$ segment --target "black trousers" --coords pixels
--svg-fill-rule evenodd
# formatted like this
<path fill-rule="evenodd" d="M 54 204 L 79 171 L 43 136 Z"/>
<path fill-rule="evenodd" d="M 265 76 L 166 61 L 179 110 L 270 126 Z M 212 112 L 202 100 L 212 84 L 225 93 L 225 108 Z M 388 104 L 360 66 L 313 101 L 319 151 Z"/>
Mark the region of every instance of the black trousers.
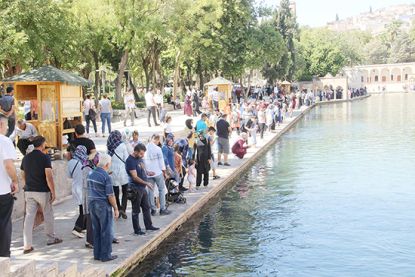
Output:
<path fill-rule="evenodd" d="M 119 186 L 113 186 L 113 188 L 116 200 L 117 206 L 120 211 L 126 211 L 127 203 L 127 184 L 121 186 L 121 187 L 122 194 L 121 203 L 119 197 L 120 191 Z"/>
<path fill-rule="evenodd" d="M 25 139 L 19 138 L 17 145 L 17 147 L 20 151 L 23 154 L 21 155 L 26 155 L 26 151 L 28 147 L 31 143 L 28 139 Z"/>
<path fill-rule="evenodd" d="M 134 232 L 138 232 L 141 230 L 139 224 L 139 219 L 140 207 L 141 207 L 143 215 L 144 220 L 144 224 L 146 228 L 146 229 L 151 227 L 152 225 L 151 214 L 151 209 L 146 189 L 145 188 L 140 186 L 141 187 L 134 187 L 135 196 L 133 200 L 131 200 L 132 204 L 132 222 L 134 230 Z"/>
<path fill-rule="evenodd" d="M 153 118 L 153 120 L 155 125 L 157 125 L 156 114 L 156 106 L 151 106 L 153 107 L 147 107 L 148 113 L 148 118 L 147 116 L 148 121 L 148 125 L 151 126 L 150 119 L 151 114 Z"/>
<path fill-rule="evenodd" d="M 97 127 L 96 120 L 95 118 L 91 118 L 89 115 L 85 115 L 86 125 L 86 131 L 88 135 L 89 133 L 90 122 L 92 122 L 92 123 L 95 133 L 97 133 Z"/>
<path fill-rule="evenodd" d="M 74 230 L 80 232 L 86 229 L 87 223 L 87 219 L 83 212 L 83 205 L 79 205 L 79 215 L 75 223 Z"/>
<path fill-rule="evenodd" d="M 14 200 L 11 194 L 6 194 L 4 195 L 0 195 L 0 257 L 10 257 L 10 250 L 12 230 L 12 224 L 11 217 L 13 209 Z"/>
<path fill-rule="evenodd" d="M 8 137 L 13 133 L 15 129 L 16 121 L 15 117 L 9 117 L 8 120 L 8 130 L 6 136 Z"/>
<path fill-rule="evenodd" d="M 86 240 L 89 244 L 93 245 L 94 240 L 93 239 L 93 233 L 92 220 L 90 214 L 87 214 L 86 217 L 86 227 L 87 231 Z"/>
<path fill-rule="evenodd" d="M 261 123 L 259 124 L 260 132 L 260 138 L 263 139 L 264 134 L 266 127 L 265 123 Z"/>
<path fill-rule="evenodd" d="M 208 186 L 209 180 L 209 172 L 205 173 L 201 173 L 200 171 L 197 171 L 196 186 L 199 187 L 201 185 L 202 181 L 202 175 L 203 177 L 203 184 L 205 187 Z"/>

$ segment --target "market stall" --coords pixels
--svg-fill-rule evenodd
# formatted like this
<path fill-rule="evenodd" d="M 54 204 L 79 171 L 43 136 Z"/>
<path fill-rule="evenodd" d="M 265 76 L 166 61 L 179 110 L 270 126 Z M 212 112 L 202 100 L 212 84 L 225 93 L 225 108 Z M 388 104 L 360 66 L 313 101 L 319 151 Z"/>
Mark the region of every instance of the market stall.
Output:
<path fill-rule="evenodd" d="M 87 80 L 72 73 L 60 70 L 51 66 L 45 66 L 17 75 L 13 76 L 2 81 L 5 87 L 14 86 L 14 96 L 16 101 L 17 111 L 17 119 L 25 119 L 37 127 L 38 133 L 46 138 L 47 146 L 51 148 L 61 150 L 65 145 L 67 138 L 74 135 L 74 126 L 79 123 L 82 123 L 82 87 L 89 84 Z"/>
<path fill-rule="evenodd" d="M 285 82 L 284 80 L 281 84 L 281 86 L 286 94 L 289 94 L 291 91 L 291 83 L 285 80 Z"/>
<path fill-rule="evenodd" d="M 215 88 L 217 88 L 220 96 L 219 103 L 219 110 L 223 110 L 227 104 L 231 101 L 232 96 L 233 82 L 227 80 L 222 77 L 217 77 L 204 85 L 205 87 L 205 93 L 207 93 L 209 101 L 210 102 L 212 101 L 211 96 Z"/>

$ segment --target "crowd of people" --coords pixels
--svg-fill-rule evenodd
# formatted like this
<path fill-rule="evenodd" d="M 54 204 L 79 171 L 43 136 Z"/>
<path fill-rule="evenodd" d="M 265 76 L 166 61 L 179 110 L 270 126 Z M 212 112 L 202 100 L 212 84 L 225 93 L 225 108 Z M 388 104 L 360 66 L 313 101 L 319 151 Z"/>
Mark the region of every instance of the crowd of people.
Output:
<path fill-rule="evenodd" d="M 147 91 L 145 95 L 146 106 L 148 113 L 147 122 L 150 127 L 152 118 L 155 126 L 163 123 L 163 132 L 153 134 L 150 138 L 141 139 L 137 130 L 131 132 L 111 129 L 111 101 L 105 96 L 100 100 L 98 110 L 89 95 L 83 103 L 86 124 L 75 125 L 75 138 L 69 142 L 67 153 L 67 176 L 72 179 L 72 194 L 79 212 L 72 231 L 73 236 L 85 239 L 85 247 L 93 249 L 94 259 L 106 262 L 117 258 L 112 252 L 112 243 L 119 243 L 114 226 L 115 220 L 126 220 L 130 215 L 133 233 L 138 236 L 160 228 L 153 226 L 152 217 L 170 215 L 167 199 L 170 184 L 174 184 L 181 193 L 190 193 L 208 186 L 211 179 L 218 180 L 217 168 L 231 166 L 230 154 L 242 160 L 250 147 L 255 148 L 267 132 L 273 132 L 288 117 L 292 117 L 295 110 L 312 105 L 317 97 L 331 99 L 329 94 L 319 94 L 309 91 L 286 93 L 280 88 L 264 89 L 256 88 L 246 95 L 240 87 L 235 87 L 231 98 L 223 108 L 219 109 L 218 89 L 214 88 L 209 97 L 202 95 L 200 91 L 190 90 L 185 94 L 184 112 L 188 117 L 185 123 L 186 136 L 176 138 L 171 127 L 172 117 L 163 108 L 163 95 L 159 92 Z M 12 113 L 14 103 L 6 98 L 0 101 L 0 143 L 0 159 L 5 163 L 0 168 L 0 229 L 3 235 L 0 241 L 0 256 L 10 256 L 11 222 L 10 218 L 13 205 L 13 197 L 19 190 L 15 168 L 16 152 L 11 139 L 6 137 L 20 136 L 18 147 L 24 156 L 21 165 L 24 183 L 26 210 L 23 233 L 25 254 L 33 252 L 32 233 L 38 206 L 43 210 L 47 245 L 59 244 L 63 241 L 55 234 L 52 204 L 55 199 L 55 189 L 50 158 L 45 152 L 45 138 L 37 134 L 36 128 L 23 120 L 18 120 L 16 129 Z M 97 135 L 96 117 L 99 113 L 102 121 L 102 136 L 105 136 L 105 126 L 109 129 L 105 152 L 98 152 L 94 142 L 88 134 L 91 122 Z M 125 97 L 125 110 L 124 127 L 129 119 L 134 127 L 135 113 L 134 97 L 130 90 Z M 143 214 L 144 229 L 139 224 L 139 213 Z M 127 216 L 127 204 L 131 203 L 131 214 Z M 12 95 L 12 90 L 7 89 L 7 95 Z M 230 140 L 236 134 L 236 139 Z"/>

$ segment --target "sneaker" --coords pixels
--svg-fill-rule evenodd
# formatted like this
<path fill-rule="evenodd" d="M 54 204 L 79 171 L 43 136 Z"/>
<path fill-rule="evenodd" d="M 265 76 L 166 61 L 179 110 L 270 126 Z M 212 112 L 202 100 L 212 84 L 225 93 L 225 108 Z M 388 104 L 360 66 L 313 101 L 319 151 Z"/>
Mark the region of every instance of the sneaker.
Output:
<path fill-rule="evenodd" d="M 224 163 L 225 166 L 232 166 L 228 163 Z"/>
<path fill-rule="evenodd" d="M 166 209 L 162 210 L 160 212 L 161 217 L 163 215 L 167 215 L 171 213 L 172 212 Z"/>
<path fill-rule="evenodd" d="M 223 165 L 222 162 L 218 162 L 217 165 L 219 166 Z"/>
<path fill-rule="evenodd" d="M 82 232 L 78 232 L 78 231 L 74 229 L 73 231 L 72 229 L 72 234 L 77 237 L 80 238 L 84 238 L 85 236 Z"/>

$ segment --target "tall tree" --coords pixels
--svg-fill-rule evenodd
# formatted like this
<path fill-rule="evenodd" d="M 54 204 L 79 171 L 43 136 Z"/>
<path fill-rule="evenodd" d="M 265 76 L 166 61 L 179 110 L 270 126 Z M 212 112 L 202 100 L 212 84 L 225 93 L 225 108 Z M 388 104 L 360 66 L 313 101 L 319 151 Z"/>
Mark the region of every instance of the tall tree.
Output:
<path fill-rule="evenodd" d="M 285 57 L 283 57 L 284 64 L 282 65 L 286 68 L 277 71 L 279 71 L 280 78 L 285 78 L 291 81 L 295 73 L 296 65 L 296 58 L 295 39 L 298 33 L 298 26 L 295 15 L 291 12 L 290 0 L 281 0 L 279 8 L 277 12 L 276 22 L 276 26 L 278 30 L 281 34 L 285 42 L 288 52 Z"/>

